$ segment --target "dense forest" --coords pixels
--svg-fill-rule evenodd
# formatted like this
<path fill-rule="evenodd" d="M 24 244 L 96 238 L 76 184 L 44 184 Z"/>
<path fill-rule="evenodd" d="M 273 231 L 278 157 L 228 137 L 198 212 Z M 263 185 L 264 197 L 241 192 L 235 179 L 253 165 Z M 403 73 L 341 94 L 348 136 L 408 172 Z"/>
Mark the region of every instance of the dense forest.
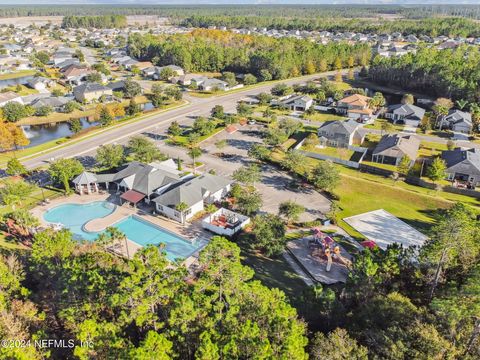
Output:
<path fill-rule="evenodd" d="M 135 15 L 157 15 L 178 18 L 183 18 L 195 15 L 240 16 L 263 16 L 293 18 L 341 17 L 350 18 L 380 17 L 384 15 L 393 15 L 400 17 L 416 19 L 434 16 L 455 16 L 476 19 L 480 19 L 480 5 L 465 5 L 461 4 L 449 5 L 359 5 L 350 4 L 346 5 L 339 4 L 333 5 L 287 4 L 277 5 L 273 4 L 263 5 L 223 5 L 219 4 L 213 5 L 145 5 L 141 4 L 132 6 L 115 4 L 109 5 L 92 5 L 27 5 L 3 5 L 0 9 L 0 17 L 27 16 L 40 16 L 55 15 L 59 16 L 76 15 L 101 15 L 112 14 Z"/>
<path fill-rule="evenodd" d="M 480 244 L 478 223 L 470 207 L 459 204 L 433 214 L 438 220 L 431 233 L 431 238 L 420 251 L 408 251 L 394 246 L 384 251 L 367 249 L 357 255 L 345 287 L 308 287 L 302 295 L 302 308 L 309 307 L 317 320 L 307 325 L 298 315 L 283 292 L 275 288 L 270 289 L 254 278 L 254 270 L 242 264 L 240 249 L 237 244 L 215 236 L 200 254 L 197 272 L 193 276 L 183 267 L 172 267 L 159 248 L 150 246 L 138 251 L 131 260 L 120 258 L 104 250 L 109 243 L 123 241 L 121 232 L 112 227 L 95 242 L 77 242 L 67 230 L 46 230 L 35 235 L 29 252 L 13 254 L 3 250 L 0 256 L 0 335 L 5 341 L 0 348 L 0 358 L 33 360 L 46 358 L 65 359 L 74 357 L 80 359 L 205 359 L 274 359 L 305 360 L 308 352 L 313 360 L 336 359 L 381 359 L 386 360 L 409 359 L 451 359 L 474 360 L 480 357 Z M 48 350 L 33 346 L 35 339 L 72 340 L 67 345 Z M 5 215 L 26 226 L 34 220 L 24 209 Z M 24 347 L 8 341 L 14 339 L 24 340 Z"/>
<path fill-rule="evenodd" d="M 72 6 L 61 5 L 53 7 L 48 5 L 30 6 L 10 6 L 0 7 L 0 17 L 55 15 L 60 16 L 88 15 L 92 16 L 107 15 L 156 15 L 169 18 L 172 23 L 198 27 L 218 26 L 239 27 L 262 27 L 282 29 L 294 29 L 367 32 L 390 32 L 397 31 L 416 34 L 464 36 L 480 36 L 480 24 L 467 19 L 480 19 L 480 6 L 468 5 L 407 6 L 383 5 L 376 6 L 346 5 L 260 5 L 176 6 L 172 5 L 158 6 L 139 5 L 133 6 L 112 5 Z"/>
<path fill-rule="evenodd" d="M 392 57 L 388 58 L 377 56 L 373 61 L 369 71 L 369 76 L 372 80 L 381 84 L 397 86 L 401 88 L 428 94 L 437 97 L 444 97 L 456 99 L 465 99 L 471 101 L 480 101 L 480 93 L 479 89 L 480 79 L 480 50 L 476 47 L 470 47 L 462 46 L 456 49 L 439 50 L 435 48 L 422 48 L 415 54 L 411 53 L 401 57 Z"/>
<path fill-rule="evenodd" d="M 63 18 L 62 25 L 63 28 L 123 28 L 127 26 L 127 21 L 126 16 L 122 15 L 105 15 L 101 16 L 66 16 Z"/>
<path fill-rule="evenodd" d="M 480 24 L 472 20 L 460 18 L 430 18 L 418 20 L 373 21 L 370 19 L 364 19 L 312 18 L 271 17 L 267 16 L 236 16 L 194 15 L 182 21 L 181 24 L 185 26 L 195 27 L 224 26 L 231 28 L 243 28 L 260 27 L 280 29 L 318 30 L 329 31 L 349 31 L 369 33 L 385 33 L 398 32 L 406 34 L 424 34 L 434 36 L 442 35 L 451 36 L 480 36 Z"/>
<path fill-rule="evenodd" d="M 238 35 L 225 31 L 200 29 L 184 35 L 160 36 L 133 34 L 129 37 L 128 46 L 130 55 L 143 60 L 150 60 L 157 65 L 164 65 L 175 64 L 191 72 L 218 72 L 229 71 L 253 74 L 263 80 L 279 79 L 333 69 L 367 64 L 371 56 L 369 46 L 364 44 L 351 45 L 338 43 L 333 43 L 325 45 L 316 44 L 306 40 L 300 40 L 288 38 L 278 39 L 260 36 Z"/>

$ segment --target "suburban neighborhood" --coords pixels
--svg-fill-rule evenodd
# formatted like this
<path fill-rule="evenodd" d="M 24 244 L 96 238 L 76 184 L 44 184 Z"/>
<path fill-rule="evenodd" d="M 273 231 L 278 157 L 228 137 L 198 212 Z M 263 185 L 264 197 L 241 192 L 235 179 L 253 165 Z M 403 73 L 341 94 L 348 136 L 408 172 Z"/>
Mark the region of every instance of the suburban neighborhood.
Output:
<path fill-rule="evenodd" d="M 423 6 L 276 5 L 270 8 L 262 5 L 121 5 L 103 5 L 25 5 L 0 8 L 0 279 L 0 333 L 5 340 L 0 347 L 0 359 L 78 359 L 477 359 L 480 355 L 480 118 L 480 7 L 459 5 L 462 15 L 449 4 L 438 8 Z"/>

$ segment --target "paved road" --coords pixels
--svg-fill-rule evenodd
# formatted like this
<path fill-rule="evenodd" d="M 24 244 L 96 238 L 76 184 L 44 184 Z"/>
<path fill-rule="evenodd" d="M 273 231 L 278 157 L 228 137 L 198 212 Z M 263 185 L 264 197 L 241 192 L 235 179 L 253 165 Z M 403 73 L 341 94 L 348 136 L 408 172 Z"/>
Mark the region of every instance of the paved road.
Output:
<path fill-rule="evenodd" d="M 230 112 L 234 110 L 238 101 L 248 96 L 252 96 L 262 92 L 268 92 L 276 84 L 266 84 L 252 89 L 248 89 L 228 94 L 206 98 L 200 98 L 187 95 L 184 98 L 189 101 L 188 105 L 151 116 L 136 122 L 106 130 L 106 131 L 95 136 L 44 154 L 38 156 L 34 158 L 22 160 L 26 167 L 30 169 L 36 168 L 44 165 L 53 158 L 65 158 L 92 154 L 99 146 L 112 143 L 126 143 L 131 136 L 150 131 L 157 133 L 164 133 L 172 121 L 176 120 L 182 125 L 187 125 L 193 122 L 195 116 L 208 115 L 213 107 L 218 104 L 224 106 L 226 112 Z M 311 75 L 300 78 L 286 80 L 283 82 L 290 85 L 299 84 L 320 77 L 333 76 L 335 71 L 319 74 Z"/>

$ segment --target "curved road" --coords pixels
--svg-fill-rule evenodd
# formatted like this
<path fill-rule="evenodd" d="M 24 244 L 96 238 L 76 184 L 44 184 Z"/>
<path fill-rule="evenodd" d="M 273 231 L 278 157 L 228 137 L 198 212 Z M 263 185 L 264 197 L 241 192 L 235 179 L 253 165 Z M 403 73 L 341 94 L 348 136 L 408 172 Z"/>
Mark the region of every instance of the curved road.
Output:
<path fill-rule="evenodd" d="M 230 112 L 234 110 L 238 101 L 248 96 L 256 95 L 261 92 L 268 92 L 275 84 L 270 83 L 253 88 L 238 91 L 233 93 L 205 98 L 192 97 L 186 94 L 185 99 L 189 101 L 187 105 L 158 114 L 150 116 L 138 121 L 125 125 L 111 128 L 91 137 L 49 152 L 30 157 L 22 161 L 27 168 L 33 169 L 44 165 L 53 158 L 66 158 L 80 156 L 93 153 L 99 146 L 112 143 L 126 143 L 131 136 L 139 134 L 149 130 L 155 130 L 155 133 L 166 130 L 172 121 L 176 120 L 181 125 L 187 125 L 193 122 L 193 117 L 210 114 L 211 109 L 216 105 L 220 105 L 224 106 L 226 112 Z M 303 83 L 316 78 L 335 75 L 336 71 L 332 71 L 323 73 L 305 76 L 304 77 L 287 80 L 282 82 L 290 85 Z"/>

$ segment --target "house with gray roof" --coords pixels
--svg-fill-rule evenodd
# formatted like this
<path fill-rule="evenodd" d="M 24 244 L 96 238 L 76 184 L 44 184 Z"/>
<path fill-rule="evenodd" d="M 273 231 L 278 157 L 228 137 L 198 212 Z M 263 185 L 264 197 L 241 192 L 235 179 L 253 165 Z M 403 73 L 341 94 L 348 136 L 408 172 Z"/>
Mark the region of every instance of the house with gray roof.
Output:
<path fill-rule="evenodd" d="M 414 105 L 408 104 L 396 104 L 389 107 L 385 114 L 385 118 L 390 119 L 395 123 L 403 123 L 408 125 L 417 126 L 418 124 L 423 118 L 425 114 L 425 109 L 419 107 Z"/>
<path fill-rule="evenodd" d="M 365 134 L 359 130 L 363 125 L 354 120 L 342 121 L 337 120 L 335 121 L 327 121 L 320 126 L 318 130 L 318 135 L 320 142 L 324 145 L 335 147 L 341 147 L 345 148 L 355 144 L 359 145 L 364 141 Z"/>
<path fill-rule="evenodd" d="M 441 156 L 446 164 L 446 170 L 449 180 L 454 181 L 468 182 L 473 187 L 480 186 L 480 149 L 474 148 L 465 150 L 458 148 L 450 151 L 443 151 Z"/>
<path fill-rule="evenodd" d="M 204 204 L 211 204 L 222 200 L 230 190 L 231 185 L 233 181 L 223 177 L 206 173 L 185 182 L 178 183 L 153 200 L 155 204 L 157 212 L 182 223 L 195 215 L 195 214 L 204 210 Z M 183 211 L 178 211 L 177 206 L 182 203 L 189 207 Z"/>
<path fill-rule="evenodd" d="M 398 166 L 403 157 L 406 157 L 411 160 L 412 165 L 417 157 L 420 141 L 416 136 L 410 135 L 402 135 L 394 134 L 392 135 L 384 135 L 375 148 L 372 153 L 372 161 L 377 163 L 388 164 Z"/>
<path fill-rule="evenodd" d="M 78 86 L 73 89 L 73 93 L 76 100 L 80 102 L 89 102 L 95 100 L 97 100 L 104 95 L 107 96 L 111 96 L 113 93 L 112 89 L 97 83 L 90 82 L 88 83 L 84 83 Z"/>
<path fill-rule="evenodd" d="M 473 125 L 472 121 L 472 117 L 470 113 L 458 110 L 451 109 L 448 114 L 442 118 L 440 124 L 440 128 L 446 128 L 450 129 L 454 131 L 469 134 L 472 130 Z"/>
<path fill-rule="evenodd" d="M 177 173 L 171 172 L 164 168 L 159 168 L 152 165 L 136 162 L 132 162 L 116 173 L 110 174 L 96 174 L 98 182 L 109 184 L 114 183 L 118 191 L 125 193 L 129 192 L 134 192 L 142 195 L 142 199 L 145 198 L 147 202 L 155 196 L 160 194 L 172 185 L 178 182 L 182 179 Z"/>
<path fill-rule="evenodd" d="M 313 100 L 310 96 L 306 95 L 298 95 L 294 94 L 282 98 L 276 99 L 272 99 L 272 105 L 279 105 L 287 108 L 293 111 L 305 111 L 309 109 L 313 104 Z"/>
<path fill-rule="evenodd" d="M 27 85 L 31 88 L 36 90 L 41 91 L 45 90 L 47 87 L 52 86 L 55 82 L 52 80 L 44 77 L 38 76 L 40 77 L 35 77 L 27 82 Z"/>
<path fill-rule="evenodd" d="M 55 111 L 59 112 L 64 110 L 64 107 L 71 99 L 62 96 L 58 97 L 50 96 L 46 96 L 48 97 L 40 97 L 35 100 L 31 103 L 31 106 L 36 109 L 38 109 L 46 106 L 51 108 Z"/>

